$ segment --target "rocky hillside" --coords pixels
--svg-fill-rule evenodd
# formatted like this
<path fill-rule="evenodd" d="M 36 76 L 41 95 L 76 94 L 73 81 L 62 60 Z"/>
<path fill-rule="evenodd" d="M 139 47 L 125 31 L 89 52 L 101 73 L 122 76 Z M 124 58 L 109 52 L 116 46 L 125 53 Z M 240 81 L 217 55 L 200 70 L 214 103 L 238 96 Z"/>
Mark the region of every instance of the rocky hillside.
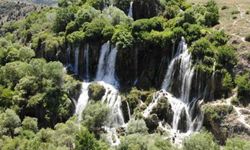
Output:
<path fill-rule="evenodd" d="M 37 5 L 21 2 L 15 2 L 7 0 L 2 0 L 4 1 L 0 1 L 0 26 L 1 26 L 6 22 L 12 21 L 16 21 L 21 19 L 28 15 L 28 13 L 35 11 L 39 11 L 41 8 L 42 7 Z"/>
<path fill-rule="evenodd" d="M 242 71 L 246 69 L 249 70 L 250 68 L 250 57 L 249 59 L 250 42 L 249 38 L 250 34 L 250 14 L 249 1 L 247 0 L 230 0 L 226 1 L 222 0 L 215 0 L 219 7 L 220 15 L 220 24 L 215 27 L 216 29 L 223 30 L 229 35 L 230 35 L 230 44 L 232 44 L 237 48 L 238 58 L 239 56 L 237 71 Z M 201 0 L 187 0 L 191 3 L 197 4 L 199 3 L 201 4 L 206 2 L 206 0 L 205 1 Z"/>

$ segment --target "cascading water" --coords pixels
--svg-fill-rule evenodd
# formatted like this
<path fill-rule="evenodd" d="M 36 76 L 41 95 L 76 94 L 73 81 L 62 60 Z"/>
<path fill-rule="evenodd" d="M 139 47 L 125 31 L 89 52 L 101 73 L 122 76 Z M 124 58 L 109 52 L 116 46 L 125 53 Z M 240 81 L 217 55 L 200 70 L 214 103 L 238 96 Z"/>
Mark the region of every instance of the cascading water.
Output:
<path fill-rule="evenodd" d="M 96 82 L 101 85 L 105 88 L 105 94 L 102 98 L 102 102 L 106 104 L 110 107 L 111 111 L 108 122 L 104 128 L 104 129 L 107 133 L 107 138 L 112 146 L 114 146 L 120 144 L 120 139 L 119 141 L 118 135 L 116 131 L 116 128 L 123 127 L 125 124 L 123 114 L 121 108 L 121 97 L 117 88 L 119 84 L 115 77 L 115 68 L 117 52 L 117 48 L 115 46 L 113 49 L 109 41 L 105 43 L 104 43 L 101 48 L 98 66 L 95 82 Z M 83 82 L 82 85 L 82 91 L 80 96 L 76 107 L 76 111 L 75 111 L 79 121 L 80 121 L 82 117 L 81 115 L 88 103 L 89 98 L 88 93 L 88 86 L 92 83 Z M 87 45 L 84 51 L 84 61 L 87 67 L 88 67 L 89 61 L 88 59 L 89 55 L 89 46 Z M 88 75 L 88 68 L 85 67 L 85 73 L 84 71 L 85 76 Z"/>
<path fill-rule="evenodd" d="M 170 103 L 174 115 L 173 115 L 171 135 L 175 140 L 173 141 L 176 143 L 180 143 L 182 138 L 200 129 L 202 125 L 203 115 L 199 113 L 194 115 L 195 107 L 196 109 L 198 98 L 190 98 L 190 94 L 192 85 L 192 81 L 194 74 L 194 68 L 192 68 L 191 56 L 188 52 L 187 45 L 183 37 L 180 42 L 175 56 L 170 63 L 169 67 L 162 85 L 162 90 L 155 93 L 152 103 L 148 107 L 144 112 L 144 117 L 147 117 L 155 106 L 157 105 L 158 100 L 162 97 L 166 97 Z M 176 82 L 175 79 L 181 81 L 179 86 L 180 94 L 179 99 L 171 94 L 167 91 L 171 91 L 172 85 Z M 179 125 L 185 125 L 186 130 L 182 131 L 179 127 Z M 186 120 L 182 121 L 182 116 L 184 112 L 185 114 Z"/>
<path fill-rule="evenodd" d="M 119 92 L 116 87 L 120 86 L 119 85 L 119 84 L 115 77 L 115 68 L 117 52 L 117 48 L 115 46 L 113 49 L 109 41 L 108 42 L 103 44 L 101 48 L 100 56 L 99 61 L 98 68 L 96 76 L 96 81 L 99 81 L 99 85 L 100 84 L 104 87 L 106 91 L 105 94 L 102 99 L 102 102 L 108 104 L 108 105 L 111 109 L 110 117 L 108 125 L 104 128 L 108 134 L 108 137 L 110 144 L 114 146 L 120 144 L 120 141 L 117 135 L 115 127 L 116 128 L 121 127 L 125 125 L 124 119 L 121 108 L 121 98 L 119 94 Z"/>
<path fill-rule="evenodd" d="M 79 59 L 79 47 L 76 47 L 75 52 L 75 61 L 74 68 L 74 72 L 77 76 L 78 73 L 78 69 Z"/>
<path fill-rule="evenodd" d="M 76 108 L 75 113 L 78 117 L 78 121 L 81 121 L 82 119 L 82 113 L 83 111 L 86 107 L 88 103 L 89 98 L 88 93 L 88 87 L 90 83 L 84 82 L 83 81 L 82 86 L 81 93 L 78 100 Z"/>
<path fill-rule="evenodd" d="M 100 55 L 98 66 L 98 68 L 96 76 L 96 81 L 103 81 L 110 84 L 115 86 L 118 87 L 119 85 L 116 79 L 115 74 L 115 68 L 117 52 L 117 48 L 115 46 L 113 49 L 109 41 L 108 42 L 102 45 Z"/>
<path fill-rule="evenodd" d="M 213 69 L 213 71 L 211 79 L 211 86 L 210 99 L 214 99 L 215 87 L 215 80 L 216 66 L 216 62 L 214 62 Z"/>
<path fill-rule="evenodd" d="M 84 63 L 85 67 L 84 72 L 84 76 L 85 80 L 87 80 L 88 82 L 89 78 L 89 44 L 87 43 L 84 49 Z"/>
<path fill-rule="evenodd" d="M 131 112 L 128 102 L 126 101 L 127 108 L 129 120 L 131 119 Z"/>
<path fill-rule="evenodd" d="M 131 0 L 130 5 L 128 13 L 128 17 L 134 18 L 133 17 L 133 0 L 132 2 Z"/>

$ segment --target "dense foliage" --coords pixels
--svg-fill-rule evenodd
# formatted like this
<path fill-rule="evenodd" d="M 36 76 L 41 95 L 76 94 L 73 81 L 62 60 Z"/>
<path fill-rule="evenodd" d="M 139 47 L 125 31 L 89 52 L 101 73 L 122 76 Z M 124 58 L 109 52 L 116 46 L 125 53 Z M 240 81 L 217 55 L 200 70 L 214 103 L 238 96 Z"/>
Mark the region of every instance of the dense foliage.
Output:
<path fill-rule="evenodd" d="M 106 137 L 107 133 L 102 127 L 108 123 L 111 111 L 109 107 L 99 101 L 106 92 L 104 88 L 96 83 L 92 83 L 89 87 L 89 103 L 79 119 L 74 116 L 75 104 L 81 90 L 81 83 L 76 79 L 82 76 L 73 76 L 65 72 L 65 65 L 71 64 L 74 60 L 67 60 L 67 55 L 72 59 L 76 46 L 81 52 L 86 43 L 90 44 L 90 72 L 97 68 L 96 64 L 98 60 L 100 45 L 108 41 L 119 49 L 118 57 L 124 59 L 122 63 L 131 67 L 135 53 L 139 53 L 137 57 L 144 60 L 138 65 L 147 64 L 146 70 L 140 70 L 140 76 L 146 76 L 143 80 L 144 84 L 155 81 L 148 80 L 147 76 L 157 76 L 164 70 L 154 71 L 158 66 L 154 65 L 159 61 L 162 67 L 175 55 L 172 49 L 176 49 L 181 38 L 185 37 L 192 59 L 192 63 L 197 74 L 210 76 L 214 73 L 219 88 L 217 92 L 221 96 L 228 97 L 237 84 L 240 102 L 249 102 L 250 84 L 250 76 L 248 72 L 236 77 L 233 71 L 237 61 L 234 48 L 227 44 L 229 37 L 222 31 L 217 31 L 211 27 L 219 23 L 219 14 L 217 5 L 214 1 L 210 1 L 203 5 L 192 6 L 184 0 L 134 0 L 134 19 L 127 16 L 131 0 L 114 0 L 112 7 L 110 0 L 58 0 L 58 7 L 45 7 L 41 10 L 33 12 L 23 19 L 4 23 L 1 27 L 0 50 L 0 149 L 31 149 L 56 149 L 103 150 L 110 149 L 109 142 Z M 143 87 L 125 89 L 122 99 L 129 107 L 134 118 L 129 121 L 125 130 L 119 128 L 119 134 L 121 141 L 120 145 L 111 148 L 121 150 L 172 150 L 177 149 L 161 132 L 156 129 L 150 129 L 151 122 L 142 117 L 142 112 L 152 100 L 154 89 L 144 91 Z M 219 148 L 211 133 L 201 132 L 184 140 L 183 150 L 201 150 L 205 149 L 218 150 Z M 224 117 L 232 112 L 232 107 L 226 106 L 204 108 L 205 119 L 209 122 L 220 122 Z M 161 99 L 153 112 L 152 118 L 158 115 L 160 119 L 167 121 L 171 111 L 171 107 L 167 99 Z M 236 139 L 227 140 L 225 148 L 229 150 L 233 147 L 244 149 L 249 147 L 249 142 Z M 71 54 L 67 54 L 65 49 L 70 49 Z M 159 55 L 164 56 L 160 59 Z M 129 77 L 124 74 L 125 78 Z"/>

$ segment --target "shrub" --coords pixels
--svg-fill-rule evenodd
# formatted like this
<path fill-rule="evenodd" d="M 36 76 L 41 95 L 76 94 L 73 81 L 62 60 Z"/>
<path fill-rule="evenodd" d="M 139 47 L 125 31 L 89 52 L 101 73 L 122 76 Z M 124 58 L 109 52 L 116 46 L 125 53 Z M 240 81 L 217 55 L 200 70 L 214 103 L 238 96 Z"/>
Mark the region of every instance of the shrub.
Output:
<path fill-rule="evenodd" d="M 107 146 L 105 146 L 95 139 L 94 135 L 89 132 L 86 128 L 82 128 L 81 127 L 80 132 L 79 131 L 76 135 L 76 150 L 107 150 Z"/>
<path fill-rule="evenodd" d="M 85 36 L 88 41 L 95 40 L 101 40 L 103 36 L 102 33 L 103 29 L 105 28 L 106 24 L 110 24 L 107 22 L 105 21 L 107 20 L 101 19 L 94 19 L 92 22 L 88 23 L 85 24 L 84 28 Z"/>
<path fill-rule="evenodd" d="M 88 90 L 88 94 L 90 99 L 96 101 L 97 101 L 101 100 L 104 95 L 106 90 L 105 89 L 102 85 L 100 85 L 97 83 L 93 83 L 89 85 Z"/>
<path fill-rule="evenodd" d="M 249 150 L 250 148 L 250 142 L 244 139 L 237 137 L 233 138 L 231 138 L 226 141 L 226 147 L 225 145 L 224 150 Z"/>
<path fill-rule="evenodd" d="M 210 27 L 215 25 L 219 23 L 219 12 L 218 7 L 215 1 L 213 0 L 211 0 L 207 2 L 205 6 L 207 10 L 207 12 L 205 14 L 205 25 Z"/>
<path fill-rule="evenodd" d="M 32 131 L 36 133 L 38 130 L 37 122 L 37 118 L 25 117 L 23 121 L 22 122 L 22 127 L 24 130 L 28 130 Z"/>
<path fill-rule="evenodd" d="M 13 137 L 14 137 L 15 132 L 14 134 L 15 129 L 21 126 L 21 121 L 19 117 L 13 110 L 9 109 L 8 108 L 5 112 L 5 113 L 0 114 L 0 128 L 1 130 L 0 135 L 7 135 Z"/>
<path fill-rule="evenodd" d="M 89 129 L 94 130 L 103 126 L 108 119 L 108 115 L 110 112 L 110 111 L 109 107 L 104 104 L 100 103 L 102 102 L 98 102 L 96 103 L 92 103 L 88 105 L 82 114 L 83 125 L 85 125 Z"/>
<path fill-rule="evenodd" d="M 227 72 L 226 72 L 224 76 L 222 85 L 224 89 L 226 98 L 228 96 L 228 92 L 230 92 L 234 86 L 233 84 L 233 80 L 231 75 Z"/>
<path fill-rule="evenodd" d="M 221 46 L 216 49 L 217 53 L 217 58 L 219 65 L 221 65 L 223 68 L 227 69 L 230 73 L 235 65 L 236 65 L 237 61 L 236 56 L 236 52 L 234 48 L 230 46 L 224 45 L 226 46 Z"/>
<path fill-rule="evenodd" d="M 221 149 L 219 147 L 214 140 L 214 138 L 212 134 L 207 132 L 200 132 L 202 133 L 197 133 L 192 135 L 192 136 L 189 137 L 184 140 L 183 149 L 186 150 L 217 150 Z"/>
<path fill-rule="evenodd" d="M 114 33 L 112 37 L 112 42 L 115 43 L 117 44 L 115 45 L 119 48 L 117 49 L 122 49 L 131 48 L 133 43 L 133 37 L 130 30 L 128 26 L 123 26 L 119 25 L 121 26 L 117 26 L 117 28 L 116 28 Z"/>
<path fill-rule="evenodd" d="M 205 56 L 212 57 L 214 57 L 214 54 L 212 46 L 210 42 L 205 38 L 202 38 L 194 42 L 190 48 L 190 51 L 192 55 L 192 58 L 195 60 L 204 60 Z"/>
<path fill-rule="evenodd" d="M 233 107 L 232 106 L 224 105 L 216 105 L 216 107 L 213 106 L 215 105 L 204 105 L 202 109 L 203 109 L 204 113 L 204 120 L 211 122 L 219 122 L 223 121 L 224 118 L 233 111 Z"/>
<path fill-rule="evenodd" d="M 247 72 L 241 75 L 238 75 L 236 78 L 236 83 L 238 87 L 238 93 L 239 99 L 240 101 L 245 103 L 249 103 L 250 91 L 250 73 Z"/>
<path fill-rule="evenodd" d="M 130 134 L 140 133 L 141 134 L 146 134 L 148 130 L 148 129 L 144 120 L 143 119 L 137 120 L 131 119 L 128 123 L 127 129 L 127 133 Z"/>
<path fill-rule="evenodd" d="M 71 7 L 66 7 L 68 8 L 63 8 L 59 9 L 56 15 L 56 18 L 54 24 L 54 31 L 59 33 L 60 32 L 65 31 L 66 27 L 68 23 L 74 20 L 74 14 L 77 12 Z"/>
<path fill-rule="evenodd" d="M 117 149 L 120 150 L 174 150 L 175 148 L 169 141 L 162 139 L 164 138 L 159 135 L 155 134 L 148 135 L 140 134 L 132 134 L 121 138 L 121 143 L 118 147 Z"/>

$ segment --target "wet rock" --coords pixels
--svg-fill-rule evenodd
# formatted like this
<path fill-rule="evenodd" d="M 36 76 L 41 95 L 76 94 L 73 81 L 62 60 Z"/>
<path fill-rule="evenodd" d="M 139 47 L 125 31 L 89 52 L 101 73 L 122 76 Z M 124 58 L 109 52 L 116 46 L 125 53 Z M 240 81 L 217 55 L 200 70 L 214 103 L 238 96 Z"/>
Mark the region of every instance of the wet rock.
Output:
<path fill-rule="evenodd" d="M 158 125 L 159 120 L 160 121 L 157 115 L 155 114 L 150 115 L 148 118 L 145 119 L 145 120 L 147 128 L 148 126 L 149 132 L 150 133 L 152 133 L 157 129 Z"/>
<path fill-rule="evenodd" d="M 131 109 L 127 107 L 130 107 L 127 102 L 128 101 L 123 100 L 121 106 L 121 110 L 122 108 L 123 115 L 125 122 L 128 122 L 130 118 L 129 117 L 129 109 Z"/>
<path fill-rule="evenodd" d="M 164 120 L 169 124 L 171 124 L 173 119 L 173 114 L 174 114 L 171 108 L 171 105 L 166 97 L 161 97 L 159 100 L 157 105 L 155 105 L 157 106 L 153 108 L 152 112 L 153 114 L 157 114 L 157 116 L 158 116 L 160 120 Z"/>
<path fill-rule="evenodd" d="M 134 0 L 133 9 L 133 16 L 135 20 L 143 18 L 150 18 L 158 15 L 163 9 L 164 8 L 160 5 L 160 1 L 158 0 Z"/>
<path fill-rule="evenodd" d="M 180 119 L 178 125 L 178 130 L 180 130 L 182 132 L 187 132 L 187 116 L 185 108 L 183 108 L 181 112 Z"/>

